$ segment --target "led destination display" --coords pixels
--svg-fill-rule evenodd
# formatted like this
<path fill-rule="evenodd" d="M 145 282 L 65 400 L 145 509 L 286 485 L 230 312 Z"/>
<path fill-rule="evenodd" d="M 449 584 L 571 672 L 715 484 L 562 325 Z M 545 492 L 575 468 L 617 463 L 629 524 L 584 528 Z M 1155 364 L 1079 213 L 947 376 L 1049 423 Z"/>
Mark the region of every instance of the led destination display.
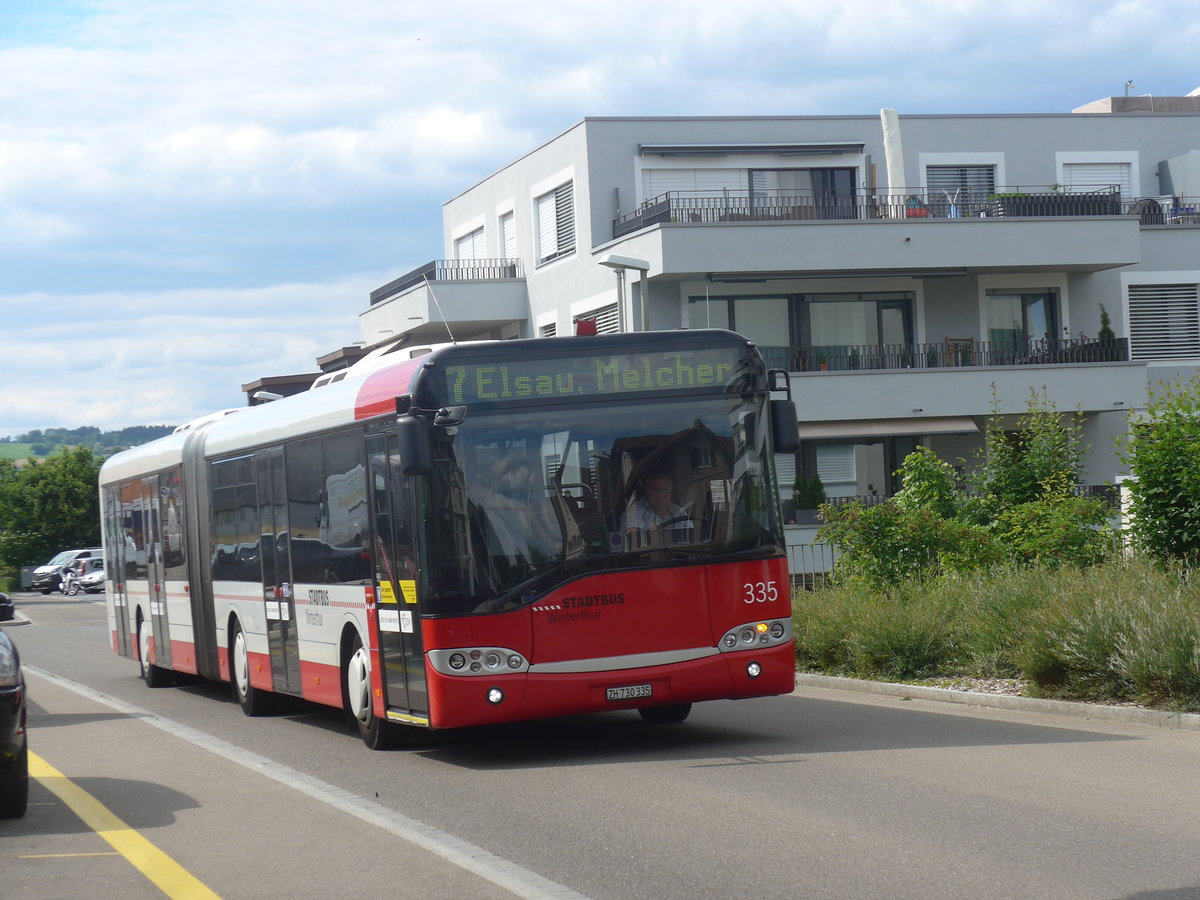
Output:
<path fill-rule="evenodd" d="M 447 401 L 450 405 L 506 402 L 525 399 L 627 394 L 669 390 L 722 389 L 742 376 L 745 355 L 736 348 L 625 353 L 488 362 L 453 363 L 445 367 Z"/>

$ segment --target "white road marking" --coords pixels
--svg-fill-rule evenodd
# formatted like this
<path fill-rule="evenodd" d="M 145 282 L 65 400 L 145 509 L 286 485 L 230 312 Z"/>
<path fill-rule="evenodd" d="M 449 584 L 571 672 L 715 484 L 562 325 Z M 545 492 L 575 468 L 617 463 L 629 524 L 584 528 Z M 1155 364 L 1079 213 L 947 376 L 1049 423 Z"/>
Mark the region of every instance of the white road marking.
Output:
<path fill-rule="evenodd" d="M 542 898 L 558 900 L 590 900 L 586 896 L 457 837 L 371 801 L 215 737 L 102 693 L 66 678 L 25 664 L 26 671 L 117 711 L 137 718 L 172 735 L 356 817 L 398 837 L 523 898 Z"/>

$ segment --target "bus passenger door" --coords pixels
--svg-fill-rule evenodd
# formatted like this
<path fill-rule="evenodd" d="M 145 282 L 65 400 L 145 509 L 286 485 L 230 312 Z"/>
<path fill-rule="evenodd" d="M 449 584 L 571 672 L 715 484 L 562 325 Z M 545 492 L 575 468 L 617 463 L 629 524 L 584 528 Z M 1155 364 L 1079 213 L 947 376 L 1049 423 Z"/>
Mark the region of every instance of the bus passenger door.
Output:
<path fill-rule="evenodd" d="M 270 652 L 273 684 L 276 691 L 298 694 L 301 690 L 298 641 L 295 618 L 294 585 L 291 575 L 290 547 L 287 520 L 287 498 L 282 449 L 277 447 L 256 454 L 263 594 L 265 603 L 268 643 Z"/>
<path fill-rule="evenodd" d="M 123 493 L 121 489 L 108 488 L 106 494 L 105 535 L 107 554 L 105 562 L 107 582 L 112 593 L 111 599 L 115 623 L 116 652 L 121 656 L 132 657 L 136 654 L 133 644 L 128 609 L 125 543 L 126 533 L 125 521 L 128 514 L 123 502 Z"/>
<path fill-rule="evenodd" d="M 396 435 L 368 436 L 367 445 L 375 540 L 373 553 L 383 679 L 387 706 L 423 718 L 429 713 L 423 644 L 416 590 L 417 571 L 414 520 L 413 481 L 401 472 Z"/>
<path fill-rule="evenodd" d="M 149 606 L 154 647 L 154 661 L 159 667 L 171 668 L 172 660 L 165 590 L 162 537 L 160 518 L 160 496 L 159 479 L 157 475 L 142 479 L 142 518 Z"/>

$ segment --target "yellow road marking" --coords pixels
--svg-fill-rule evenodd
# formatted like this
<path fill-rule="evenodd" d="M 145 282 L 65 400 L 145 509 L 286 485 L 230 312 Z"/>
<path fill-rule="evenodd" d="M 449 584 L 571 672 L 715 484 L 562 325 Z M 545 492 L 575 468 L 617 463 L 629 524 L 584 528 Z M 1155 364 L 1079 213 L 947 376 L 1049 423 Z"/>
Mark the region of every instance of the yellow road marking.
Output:
<path fill-rule="evenodd" d="M 220 900 L 219 896 L 135 830 L 128 826 L 91 795 L 75 784 L 43 759 L 30 751 L 29 756 L 30 774 L 61 800 L 86 824 L 169 897 L 193 900 Z"/>

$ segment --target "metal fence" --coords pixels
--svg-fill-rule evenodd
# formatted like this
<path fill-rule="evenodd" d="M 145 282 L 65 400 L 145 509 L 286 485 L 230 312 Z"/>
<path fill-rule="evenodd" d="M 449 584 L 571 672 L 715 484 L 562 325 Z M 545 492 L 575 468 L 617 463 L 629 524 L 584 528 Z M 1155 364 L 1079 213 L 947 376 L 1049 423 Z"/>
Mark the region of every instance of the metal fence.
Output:
<path fill-rule="evenodd" d="M 645 201 L 640 207 L 613 220 L 614 239 L 654 225 L 669 223 L 707 224 L 733 222 L 865 220 L 878 219 L 1061 217 L 1136 215 L 1143 225 L 1200 225 L 1200 198 L 1176 197 L 1126 198 L 1116 185 L 1065 188 L 1061 185 L 1017 186 L 999 187 L 990 192 L 944 191 L 878 191 L 847 194 L 724 190 L 720 192 L 670 191 Z"/>
<path fill-rule="evenodd" d="M 769 367 L 795 372 L 839 371 L 987 366 L 1113 362 L 1124 362 L 1130 360 L 1128 338 L 1101 339 L 1079 338 L 986 342 L 967 337 L 928 343 L 863 345 L 823 345 L 804 347 L 759 346 Z"/>

